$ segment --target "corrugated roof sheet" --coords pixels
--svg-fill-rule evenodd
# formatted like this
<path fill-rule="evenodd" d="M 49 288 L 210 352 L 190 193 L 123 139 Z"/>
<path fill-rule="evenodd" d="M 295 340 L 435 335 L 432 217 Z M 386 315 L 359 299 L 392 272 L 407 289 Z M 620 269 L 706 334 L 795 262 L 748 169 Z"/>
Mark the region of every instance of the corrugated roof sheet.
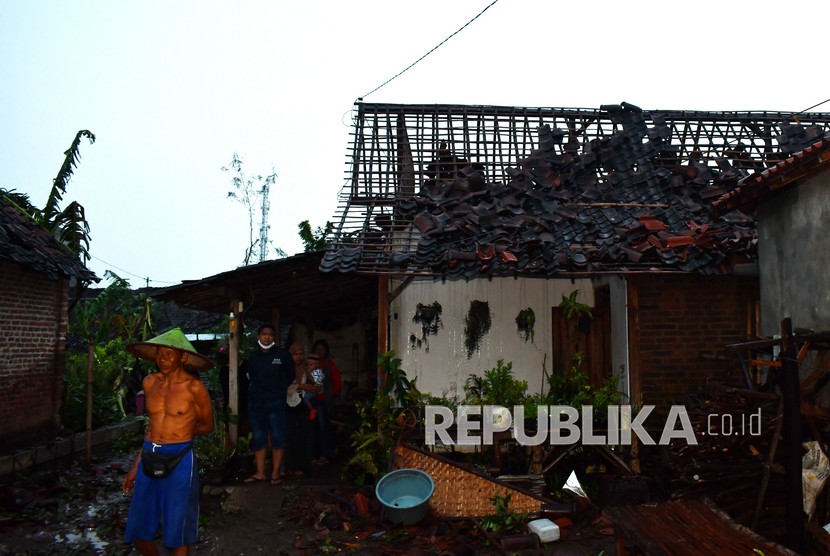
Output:
<path fill-rule="evenodd" d="M 263 322 L 271 322 L 274 308 L 279 308 L 281 321 L 288 322 L 314 320 L 317 330 L 329 325 L 335 326 L 376 302 L 377 296 L 377 280 L 371 277 L 356 274 L 344 275 L 323 274 L 318 270 L 322 256 L 319 252 L 297 254 L 287 258 L 267 261 L 161 289 L 150 295 L 158 300 L 172 302 L 180 306 L 213 313 L 228 314 L 232 308 L 230 301 L 235 299 L 243 302 L 245 317 Z M 171 318 L 170 323 L 180 322 Z M 186 331 L 199 329 L 195 327 Z"/>

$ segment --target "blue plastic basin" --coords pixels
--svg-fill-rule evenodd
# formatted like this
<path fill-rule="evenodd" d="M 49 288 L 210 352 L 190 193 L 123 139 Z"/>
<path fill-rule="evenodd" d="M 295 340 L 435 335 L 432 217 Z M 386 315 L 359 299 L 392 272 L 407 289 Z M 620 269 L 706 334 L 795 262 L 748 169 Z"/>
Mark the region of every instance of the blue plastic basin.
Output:
<path fill-rule="evenodd" d="M 375 489 L 376 496 L 383 506 L 383 514 L 392 523 L 408 525 L 416 523 L 423 519 L 428 513 L 430 499 L 434 492 L 434 482 L 430 475 L 418 469 L 406 468 L 393 471 L 383 476 L 377 483 Z"/>

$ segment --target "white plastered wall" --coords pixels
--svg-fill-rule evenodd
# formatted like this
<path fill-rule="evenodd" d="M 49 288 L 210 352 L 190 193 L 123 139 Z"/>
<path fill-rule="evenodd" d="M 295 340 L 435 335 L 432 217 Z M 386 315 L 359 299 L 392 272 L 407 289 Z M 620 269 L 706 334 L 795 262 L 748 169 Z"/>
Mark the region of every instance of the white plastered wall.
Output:
<path fill-rule="evenodd" d="M 611 332 L 611 350 L 612 372 L 619 377 L 618 390 L 624 394 L 622 402 L 627 403 L 630 398 L 628 335 L 628 310 L 627 285 L 625 277 L 620 275 L 600 277 L 595 284 L 607 284 L 610 290 Z"/>
<path fill-rule="evenodd" d="M 544 372 L 551 370 L 551 308 L 559 305 L 563 296 L 579 289 L 578 301 L 593 307 L 593 285 L 590 279 L 533 279 L 495 278 L 464 281 L 416 280 L 405 286 L 401 294 L 390 303 L 390 347 L 402 361 L 402 368 L 410 379 L 415 377 L 418 390 L 442 397 L 463 397 L 465 380 L 472 373 L 480 375 L 497 365 L 499 358 L 511 363 L 515 379 L 528 380 L 528 394 L 540 392 L 544 382 Z M 464 336 L 464 322 L 472 300 L 487 301 L 490 307 L 492 327 L 481 343 L 480 348 L 468 359 Z M 436 335 L 430 335 L 420 347 L 411 347 L 410 336 L 422 337 L 421 325 L 412 321 L 417 304 L 430 305 L 437 301 L 442 306 L 442 327 Z M 521 309 L 532 307 L 536 317 L 534 341 L 526 341 L 518 334 L 515 319 Z M 393 281 L 392 290 L 400 283 Z"/>

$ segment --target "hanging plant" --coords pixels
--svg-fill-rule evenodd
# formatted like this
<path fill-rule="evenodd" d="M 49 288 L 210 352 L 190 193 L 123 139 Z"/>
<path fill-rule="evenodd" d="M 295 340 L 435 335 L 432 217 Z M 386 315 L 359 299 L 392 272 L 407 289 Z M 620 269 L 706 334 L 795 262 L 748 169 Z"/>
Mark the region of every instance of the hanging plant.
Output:
<path fill-rule="evenodd" d="M 517 331 L 521 337 L 522 335 L 525 342 L 530 341 L 532 342 L 534 338 L 535 314 L 532 308 L 528 307 L 528 308 L 520 310 L 515 319 L 517 326 Z"/>
<path fill-rule="evenodd" d="M 567 321 L 573 337 L 575 355 L 582 355 L 579 349 L 579 333 L 587 333 L 590 326 L 590 322 L 592 318 L 592 312 L 590 306 L 577 301 L 579 290 L 575 290 L 567 296 L 562 295 L 562 300 L 559 305 Z M 579 362 L 581 367 L 581 361 Z"/>
<path fill-rule="evenodd" d="M 421 325 L 421 339 L 419 340 L 412 335 L 410 338 L 410 346 L 415 347 L 420 347 L 423 343 L 426 352 L 429 352 L 428 336 L 437 334 L 438 330 L 442 328 L 443 324 L 441 320 L 442 306 L 436 301 L 429 305 L 417 304 L 415 314 L 412 321 Z"/>
<path fill-rule="evenodd" d="M 465 326 L 464 330 L 465 340 L 465 344 L 468 358 L 472 357 L 473 353 L 479 349 L 481 341 L 485 335 L 489 332 L 491 325 L 491 319 L 489 305 L 486 301 L 473 300 L 470 304 L 470 308 L 465 319 Z"/>

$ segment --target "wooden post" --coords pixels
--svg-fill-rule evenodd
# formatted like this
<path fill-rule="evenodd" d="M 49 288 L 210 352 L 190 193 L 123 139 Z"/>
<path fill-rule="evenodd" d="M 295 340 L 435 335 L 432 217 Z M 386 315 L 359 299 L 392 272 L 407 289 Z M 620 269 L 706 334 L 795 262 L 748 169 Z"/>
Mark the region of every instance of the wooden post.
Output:
<path fill-rule="evenodd" d="M 629 402 L 634 409 L 639 409 L 642 405 L 641 381 L 640 372 L 639 331 L 639 302 L 637 285 L 629 276 L 626 280 L 627 299 L 628 357 L 629 367 L 627 371 L 629 382 Z M 639 455 L 639 440 L 637 436 L 633 435 L 629 454 L 630 466 L 634 473 L 640 474 L 641 469 Z"/>
<path fill-rule="evenodd" d="M 389 349 L 388 325 L 389 293 L 388 277 L 381 274 L 378 278 L 378 308 L 377 333 L 378 339 L 377 344 L 378 354 L 386 353 Z M 383 389 L 385 385 L 385 380 L 386 374 L 385 370 L 378 367 L 378 388 Z"/>
<path fill-rule="evenodd" d="M 228 383 L 229 399 L 229 406 L 232 415 L 239 416 L 238 372 L 239 360 L 239 327 L 240 317 L 235 310 L 239 307 L 239 302 L 236 298 L 231 301 L 231 307 L 232 307 L 229 326 L 229 341 L 228 345 L 229 359 L 229 379 Z M 228 439 L 231 446 L 237 447 L 238 437 L 238 425 L 232 420 L 228 426 Z"/>
<path fill-rule="evenodd" d="M 775 460 L 777 448 L 779 443 L 783 426 L 783 419 L 782 415 L 783 407 L 783 399 L 779 401 L 778 412 L 775 418 L 776 424 L 774 430 L 769 453 L 764 468 L 761 485 L 752 519 L 750 523 L 751 529 L 757 530 L 759 520 L 761 515 L 770 477 Z"/>
<path fill-rule="evenodd" d="M 783 405 L 783 425 L 785 480 L 787 487 L 785 504 L 786 516 L 787 546 L 799 553 L 804 553 L 804 529 L 806 521 L 803 508 L 802 465 L 802 439 L 800 385 L 797 357 L 792 335 L 792 326 L 790 318 L 785 318 L 781 324 L 782 345 L 781 350 L 782 371 L 781 382 Z"/>

